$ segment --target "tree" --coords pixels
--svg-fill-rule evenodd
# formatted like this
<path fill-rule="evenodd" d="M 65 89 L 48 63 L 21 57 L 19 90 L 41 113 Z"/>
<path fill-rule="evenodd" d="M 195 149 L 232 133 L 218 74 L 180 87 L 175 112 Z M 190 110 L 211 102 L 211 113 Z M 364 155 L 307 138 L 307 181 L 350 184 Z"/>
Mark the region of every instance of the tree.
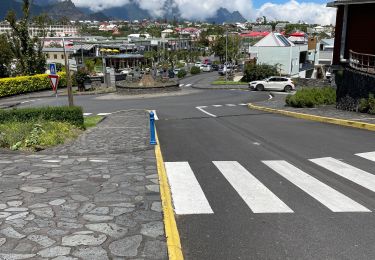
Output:
<path fill-rule="evenodd" d="M 23 0 L 23 4 L 22 8 L 23 16 L 18 22 L 15 12 L 13 11 L 8 12 L 6 19 L 9 23 L 12 30 L 7 36 L 11 51 L 17 60 L 16 67 L 16 74 L 25 75 L 32 75 L 45 72 L 46 61 L 46 57 L 42 52 L 43 44 L 38 36 L 31 38 L 29 34 L 30 14 L 30 0 Z"/>
<path fill-rule="evenodd" d="M 231 35 L 230 37 L 229 35 L 227 40 L 226 37 L 219 37 L 214 43 L 212 49 L 214 51 L 215 55 L 219 56 L 219 57 L 222 62 L 224 61 L 227 53 L 228 61 L 235 62 L 236 62 L 238 58 L 238 52 L 239 54 L 241 40 L 239 36 L 235 35 Z"/>
<path fill-rule="evenodd" d="M 249 82 L 256 80 L 264 79 L 271 76 L 278 75 L 276 66 L 269 65 L 265 64 L 256 64 L 250 63 L 252 64 L 247 64 L 245 67 L 244 74 L 244 78 L 243 76 L 242 81 Z"/>
<path fill-rule="evenodd" d="M 10 65 L 13 58 L 13 54 L 10 50 L 10 48 L 9 44 L 5 35 L 0 35 L 0 78 L 4 77 L 8 77 L 10 74 Z"/>

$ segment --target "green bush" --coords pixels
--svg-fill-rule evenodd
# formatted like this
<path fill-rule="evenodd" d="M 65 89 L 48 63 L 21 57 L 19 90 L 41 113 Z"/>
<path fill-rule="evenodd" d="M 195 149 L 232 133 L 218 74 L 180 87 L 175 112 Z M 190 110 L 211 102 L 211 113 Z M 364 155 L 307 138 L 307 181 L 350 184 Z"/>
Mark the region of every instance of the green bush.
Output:
<path fill-rule="evenodd" d="M 23 76 L 11 78 L 4 78 L 0 79 L 0 97 L 14 95 L 41 90 L 52 89 L 50 85 L 50 81 L 47 74 L 40 74 L 32 76 Z M 57 74 L 60 75 L 59 83 L 59 87 L 63 87 L 66 86 L 66 72 L 62 72 Z"/>
<path fill-rule="evenodd" d="M 184 69 L 180 69 L 178 72 L 177 77 L 180 78 L 184 78 L 185 77 L 187 73 Z"/>
<path fill-rule="evenodd" d="M 246 64 L 244 72 L 244 76 L 241 80 L 241 81 L 246 82 L 250 82 L 252 81 L 264 79 L 269 77 L 272 76 L 278 75 L 277 69 L 276 66 L 269 65 L 265 64 Z"/>
<path fill-rule="evenodd" d="M 375 98 L 373 94 L 370 94 L 368 99 L 364 98 L 363 98 L 359 101 L 358 108 L 359 112 L 373 114 L 375 114 Z"/>
<path fill-rule="evenodd" d="M 191 74 L 194 75 L 199 74 L 201 72 L 199 67 L 193 66 L 190 71 Z"/>
<path fill-rule="evenodd" d="M 8 122 L 27 122 L 31 121 L 35 122 L 40 120 L 62 122 L 66 122 L 79 127 L 84 128 L 84 123 L 83 112 L 81 107 L 45 107 L 43 108 L 27 108 L 7 110 L 0 110 L 0 124 Z"/>
<path fill-rule="evenodd" d="M 288 95 L 286 99 L 286 104 L 289 106 L 302 108 L 300 107 L 314 107 L 320 105 L 330 105 L 336 103 L 336 89 L 329 87 L 325 87 L 323 88 L 305 88 L 297 91 L 295 95 Z"/>

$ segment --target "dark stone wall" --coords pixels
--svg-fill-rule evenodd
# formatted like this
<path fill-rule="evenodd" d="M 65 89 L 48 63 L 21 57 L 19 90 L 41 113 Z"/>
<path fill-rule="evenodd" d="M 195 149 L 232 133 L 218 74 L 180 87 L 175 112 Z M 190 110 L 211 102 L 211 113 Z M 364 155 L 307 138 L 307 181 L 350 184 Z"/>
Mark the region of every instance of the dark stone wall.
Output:
<path fill-rule="evenodd" d="M 331 86 L 331 84 L 329 80 L 327 79 L 319 79 L 301 78 L 293 78 L 293 83 L 294 81 L 297 89 L 301 88 L 312 87 L 324 87 Z"/>
<path fill-rule="evenodd" d="M 337 108 L 346 110 L 357 111 L 358 107 L 358 103 L 361 98 L 368 98 L 370 94 L 375 94 L 375 75 L 365 73 L 349 68 L 345 68 L 342 72 L 338 71 L 335 76 L 336 80 L 337 88 Z"/>

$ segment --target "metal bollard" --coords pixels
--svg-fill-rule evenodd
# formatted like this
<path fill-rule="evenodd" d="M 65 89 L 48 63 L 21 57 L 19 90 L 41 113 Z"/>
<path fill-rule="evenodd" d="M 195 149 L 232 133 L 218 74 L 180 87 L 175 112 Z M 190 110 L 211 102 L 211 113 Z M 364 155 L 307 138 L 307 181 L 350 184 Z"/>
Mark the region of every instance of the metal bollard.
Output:
<path fill-rule="evenodd" d="M 156 144 L 155 133 L 155 121 L 154 114 L 151 110 L 150 115 L 150 144 L 152 145 L 156 145 L 157 143 Z"/>

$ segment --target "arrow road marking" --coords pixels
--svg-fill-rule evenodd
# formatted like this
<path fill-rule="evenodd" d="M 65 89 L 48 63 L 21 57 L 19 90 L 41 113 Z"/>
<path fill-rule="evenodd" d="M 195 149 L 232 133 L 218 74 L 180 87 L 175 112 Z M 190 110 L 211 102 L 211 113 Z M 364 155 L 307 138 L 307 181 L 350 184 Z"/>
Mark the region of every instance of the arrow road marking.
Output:
<path fill-rule="evenodd" d="M 197 108 L 197 109 L 206 114 L 212 117 L 215 117 L 216 119 L 217 116 L 208 112 L 203 109 L 203 108 L 207 108 L 207 106 L 199 106 L 195 108 Z"/>

